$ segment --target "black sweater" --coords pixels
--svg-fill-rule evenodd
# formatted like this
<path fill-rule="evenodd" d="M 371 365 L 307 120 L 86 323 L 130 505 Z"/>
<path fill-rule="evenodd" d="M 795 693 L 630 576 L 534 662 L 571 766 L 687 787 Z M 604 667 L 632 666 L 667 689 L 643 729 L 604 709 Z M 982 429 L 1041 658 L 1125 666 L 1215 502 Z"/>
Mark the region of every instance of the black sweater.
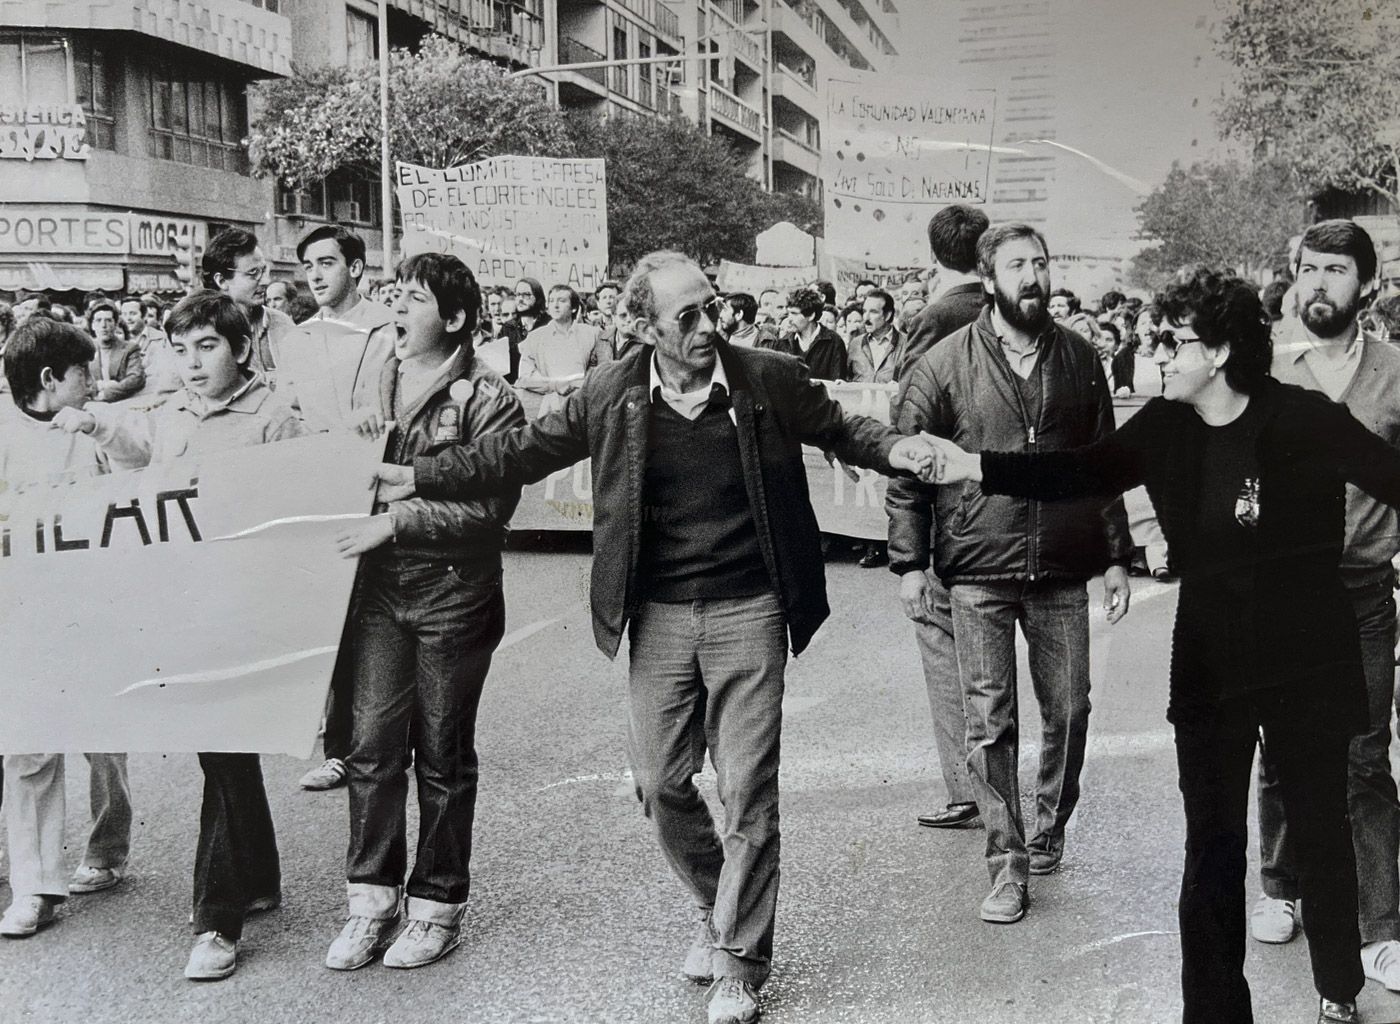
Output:
<path fill-rule="evenodd" d="M 1400 507 L 1400 452 L 1367 430 L 1345 408 L 1314 392 L 1266 379 L 1250 399 L 1261 404 L 1258 440 L 1257 536 L 1249 568 L 1254 582 L 1237 621 L 1253 623 L 1250 647 L 1258 652 L 1257 681 L 1280 686 L 1300 715 L 1351 733 L 1366 726 L 1365 693 L 1356 623 L 1338 568 L 1344 541 L 1345 483 L 1352 483 L 1386 504 Z M 1201 457 L 1208 430 L 1192 407 L 1184 404 L 1155 398 L 1116 432 L 1087 447 L 1057 452 L 983 454 L 983 491 L 1054 500 L 1093 494 L 1117 494 L 1141 484 L 1146 486 L 1182 585 L 1173 645 L 1171 719 L 1210 695 L 1201 688 L 1215 667 L 1200 663 L 1197 631 L 1209 573 L 1197 536 Z"/>

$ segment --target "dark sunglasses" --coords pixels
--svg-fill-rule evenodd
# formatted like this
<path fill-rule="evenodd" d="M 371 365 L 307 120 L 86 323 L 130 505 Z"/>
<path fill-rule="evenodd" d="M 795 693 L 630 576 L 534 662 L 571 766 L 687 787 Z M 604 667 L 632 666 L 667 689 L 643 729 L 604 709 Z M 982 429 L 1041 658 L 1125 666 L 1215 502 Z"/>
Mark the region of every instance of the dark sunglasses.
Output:
<path fill-rule="evenodd" d="M 1173 333 L 1169 331 L 1161 331 L 1156 334 L 1154 340 L 1155 347 L 1162 349 L 1169 357 L 1174 358 L 1180 349 L 1190 344 L 1201 342 L 1200 337 L 1180 339 Z"/>
<path fill-rule="evenodd" d="M 714 296 L 708 301 L 700 305 L 684 307 L 674 318 L 659 318 L 664 321 L 677 323 L 682 335 L 688 334 L 696 329 L 702 315 L 709 319 L 712 324 L 718 325 L 723 301 L 720 297 Z"/>

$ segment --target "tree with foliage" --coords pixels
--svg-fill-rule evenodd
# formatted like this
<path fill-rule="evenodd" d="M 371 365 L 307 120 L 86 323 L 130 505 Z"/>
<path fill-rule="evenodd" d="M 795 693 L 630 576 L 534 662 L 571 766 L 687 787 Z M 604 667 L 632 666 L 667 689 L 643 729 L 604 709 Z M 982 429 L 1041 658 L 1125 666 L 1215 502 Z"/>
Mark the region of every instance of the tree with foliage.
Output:
<path fill-rule="evenodd" d="M 570 146 L 564 119 L 537 81 L 507 79 L 507 72 L 496 64 L 473 57 L 464 48 L 443 37 L 430 34 L 417 52 L 392 50 L 389 59 L 389 114 L 391 159 L 440 169 L 497 155 L 559 155 Z M 298 77 L 274 81 L 259 87 L 260 110 L 250 129 L 249 149 L 255 173 L 277 177 L 291 188 L 302 189 L 343 168 L 359 168 L 378 175 L 381 136 L 377 64 L 319 69 Z"/>
<path fill-rule="evenodd" d="M 1139 254 L 1134 263 L 1133 282 L 1152 287 L 1183 265 L 1202 262 L 1218 267 L 1233 268 L 1248 277 L 1259 278 L 1286 256 L 1288 239 L 1304 229 L 1306 208 L 1304 191 L 1291 169 L 1277 162 L 1265 162 L 1246 167 L 1234 162 L 1194 164 L 1188 169 L 1174 163 L 1164 182 L 1136 207 L 1141 235 L 1160 243 Z"/>
<path fill-rule="evenodd" d="M 611 258 L 615 273 L 628 269 L 646 252 L 669 248 L 686 253 L 704 266 L 722 259 L 752 262 L 756 235 L 781 220 L 790 220 L 807 230 L 820 227 L 821 211 L 813 200 L 791 193 L 770 193 L 746 173 L 748 159 L 734 147 L 679 116 L 662 119 L 614 117 L 603 120 L 580 114 L 569 120 L 575 156 L 601 157 L 606 161 L 608 212 Z"/>
<path fill-rule="evenodd" d="M 1236 88 L 1217 111 L 1223 134 L 1249 142 L 1259 151 L 1292 167 L 1312 192 L 1328 187 L 1379 195 L 1400 213 L 1400 134 L 1396 120 L 1400 115 L 1400 5 L 1391 0 L 1338 0 L 1332 3 L 1311 3 L 1298 0 L 1229 0 L 1217 37 L 1221 55 L 1235 67 Z"/>

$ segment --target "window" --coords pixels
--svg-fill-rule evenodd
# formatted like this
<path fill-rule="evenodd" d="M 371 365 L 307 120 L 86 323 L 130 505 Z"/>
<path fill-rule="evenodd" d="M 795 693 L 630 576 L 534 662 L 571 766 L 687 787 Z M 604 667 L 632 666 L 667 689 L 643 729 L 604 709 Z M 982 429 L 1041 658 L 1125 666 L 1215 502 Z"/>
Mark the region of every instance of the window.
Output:
<path fill-rule="evenodd" d="M 379 197 L 379 179 L 354 170 L 342 169 L 304 191 L 296 192 L 279 182 L 277 193 L 277 214 L 328 220 L 357 226 L 376 227 L 381 225 Z"/>
<path fill-rule="evenodd" d="M 241 141 L 247 130 L 246 109 L 242 83 L 223 79 L 208 79 L 195 66 L 172 63 L 152 65 L 149 115 L 148 151 L 151 156 L 183 163 L 247 174 L 247 164 Z"/>
<path fill-rule="evenodd" d="M 95 149 L 116 150 L 115 137 L 116 104 L 115 65 L 110 55 L 98 45 L 84 40 L 76 40 L 73 47 L 75 101 L 83 107 L 87 118 L 87 135 L 89 144 Z"/>
<path fill-rule="evenodd" d="M 369 63 L 378 59 L 377 20 L 356 10 L 346 9 L 347 44 L 347 62 L 351 65 Z"/>
<path fill-rule="evenodd" d="M 69 84 L 67 41 L 60 37 L 20 32 L 0 32 L 0 96 L 5 97 L 7 105 L 24 106 L 35 104 L 61 104 L 73 102 Z"/>

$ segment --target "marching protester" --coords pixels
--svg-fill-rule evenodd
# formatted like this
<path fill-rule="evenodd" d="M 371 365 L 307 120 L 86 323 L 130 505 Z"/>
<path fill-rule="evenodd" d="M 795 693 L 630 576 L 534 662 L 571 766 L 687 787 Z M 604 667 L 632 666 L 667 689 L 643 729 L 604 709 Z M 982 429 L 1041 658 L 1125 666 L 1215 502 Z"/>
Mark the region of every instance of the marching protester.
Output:
<path fill-rule="evenodd" d="M 1352 484 L 1346 488 L 1346 529 L 1340 564 L 1341 580 L 1356 620 L 1367 699 L 1367 726 L 1349 743 L 1347 799 L 1358 878 L 1361 961 L 1366 975 L 1393 991 L 1400 991 L 1400 810 L 1389 757 L 1391 720 L 1395 696 L 1396 612 L 1392 560 L 1400 551 L 1400 519 L 1392 508 Z M 1271 369 L 1274 379 L 1319 392 L 1342 404 L 1366 427 L 1392 444 L 1400 444 L 1400 353 L 1383 340 L 1360 331 L 1357 317 L 1376 284 L 1377 254 L 1368 232 L 1350 221 L 1332 220 L 1314 224 L 1305 231 L 1295 261 L 1300 329 L 1291 346 L 1276 346 Z M 1258 804 L 1263 895 L 1251 911 L 1251 932 L 1258 941 L 1278 943 L 1292 939 L 1298 930 L 1304 854 L 1298 848 L 1299 825 L 1287 814 L 1282 769 L 1267 736 L 1260 757 Z"/>
<path fill-rule="evenodd" d="M 867 293 L 863 303 L 863 330 L 850 342 L 848 368 L 851 381 L 887 384 L 893 382 L 895 369 L 905 339 L 894 325 L 895 306 L 893 297 L 885 290 L 877 289 Z M 885 541 L 871 540 L 866 543 L 858 563 L 861 568 L 874 568 L 887 564 L 888 558 Z"/>
<path fill-rule="evenodd" d="M 952 441 L 940 440 L 940 483 L 973 482 L 986 494 L 1057 501 L 1112 495 L 1145 483 L 1169 543 L 1181 586 L 1173 637 L 1167 717 L 1174 730 L 1186 825 L 1186 854 L 1179 906 L 1185 1024 L 1252 1021 L 1251 997 L 1243 972 L 1248 793 L 1254 750 L 1261 742 L 1274 769 L 1295 849 L 1314 984 L 1320 996 L 1319 1024 L 1356 1024 L 1356 996 L 1363 986 L 1357 876 L 1347 795 L 1351 737 L 1368 726 L 1365 669 L 1354 609 L 1343 575 L 1346 487 L 1350 483 L 1391 507 L 1400 506 L 1400 452 L 1366 429 L 1342 404 L 1268 376 L 1272 355 L 1269 323 L 1252 284 L 1203 269 L 1169 287 L 1159 302 L 1165 320 L 1154 359 L 1165 369 L 1166 390 L 1107 438 L 1071 451 L 966 452 Z M 1350 272 L 1308 304 L 1316 326 L 1334 314 L 1326 308 L 1354 286 Z"/>
<path fill-rule="evenodd" d="M 458 945 L 467 899 L 478 764 L 473 742 L 477 710 L 493 653 L 504 633 L 501 557 L 508 522 L 519 499 L 519 486 L 473 500 L 415 497 L 375 503 L 375 514 L 342 533 L 337 546 L 346 557 L 362 556 L 359 583 L 344 642 L 351 675 L 353 738 L 348 756 L 350 836 L 347 858 L 348 921 L 325 955 L 328 968 L 350 971 L 369 964 L 383 946 L 385 967 L 414 968 L 433 963 Z M 428 253 L 407 258 L 399 267 L 394 318 L 400 337 L 381 374 L 379 402 L 362 421 L 372 436 L 391 426 L 387 450 L 394 464 L 406 466 L 430 452 L 524 425 L 520 400 L 500 376 L 474 359 L 471 341 L 480 307 L 480 292 L 472 274 L 456 256 Z M 407 771 L 410 755 L 416 776 L 419 819 L 417 854 L 405 887 Z M 394 938 L 403 895 L 407 927 Z"/>
<path fill-rule="evenodd" d="M 271 270 L 255 235 L 241 228 L 227 228 L 210 239 L 202 257 L 201 270 L 205 287 L 228 295 L 235 301 L 250 326 L 252 342 L 250 370 L 261 372 L 268 387 L 275 387 L 279 348 L 283 341 L 296 331 L 296 325 L 286 313 L 267 307 L 266 300 Z M 167 333 L 174 334 L 167 321 Z"/>
<path fill-rule="evenodd" d="M 169 318 L 168 329 L 185 387 L 150 414 L 99 404 L 59 409 L 53 422 L 66 432 L 89 434 L 114 466 L 134 467 L 278 441 L 307 433 L 291 407 L 273 393 L 254 365 L 253 329 L 236 298 L 223 292 L 201 291 L 179 302 Z M 198 755 L 205 779 L 195 860 L 192 922 L 197 938 L 184 971 L 186 978 L 201 981 L 224 979 L 234 972 L 245 919 L 249 913 L 275 908 L 281 901 L 279 856 L 258 754 L 205 752 Z M 266 272 L 248 273 L 251 264 L 235 273 L 247 283 L 262 278 Z"/>
<path fill-rule="evenodd" d="M 292 402 L 310 430 L 326 430 L 353 425 L 358 410 L 377 407 L 380 375 L 394 348 L 396 333 L 390 309 L 360 295 L 359 288 L 364 273 L 366 249 L 362 237 L 340 225 L 323 225 L 307 233 L 298 243 L 296 251 L 318 309 L 301 331 L 288 335 L 283 343 L 283 398 Z M 327 707 L 323 745 L 324 761 L 302 775 L 298 785 L 306 790 L 329 790 L 346 783 L 345 760 L 351 737 L 348 673 L 343 644 L 334 669 Z M 298 346 L 305 349 L 309 362 L 303 364 L 314 379 L 298 381 L 296 377 Z M 328 386 L 333 405 L 318 399 Z"/>
<path fill-rule="evenodd" d="M 595 353 L 599 337 L 598 329 L 577 319 L 581 304 L 580 295 L 567 285 L 556 285 L 550 288 L 546 305 L 549 321 L 529 333 L 521 345 L 519 387 L 543 395 L 539 410 L 541 415 L 560 407 L 563 397 L 579 387 Z"/>
<path fill-rule="evenodd" d="M 509 383 L 514 384 L 517 378 L 520 356 L 519 346 L 525 335 L 519 322 L 507 312 L 508 305 L 514 303 L 509 290 L 488 287 L 484 294 L 484 316 L 476 331 L 475 346 L 477 358 Z"/>
<path fill-rule="evenodd" d="M 104 301 L 92 307 L 88 315 L 92 334 L 97 343 L 91 369 L 97 397 L 101 402 L 116 402 L 134 396 L 145 386 L 146 377 L 141 350 L 137 343 L 122 339 L 116 306 Z"/>
<path fill-rule="evenodd" d="M 5 796 L 0 803 L 6 820 L 12 901 L 0 921 L 0 935 L 10 938 L 28 937 L 55 920 L 56 908 L 71 894 L 90 894 L 110 889 L 124 878 L 129 853 L 132 815 L 125 753 L 88 753 L 91 822 L 80 862 L 70 879 L 65 869 L 66 761 L 63 753 L 6 753 L 3 759 Z M 95 345 L 79 328 L 44 317 L 32 317 L 7 340 L 4 368 L 13 404 L 4 401 L 0 421 L 0 478 L 10 486 L 49 479 L 65 474 L 88 477 L 109 471 L 108 463 L 88 437 L 51 428 L 59 410 L 79 409 L 94 396 L 90 364 L 96 355 Z"/>
<path fill-rule="evenodd" d="M 926 570 L 930 567 L 948 590 L 956 655 L 967 720 L 967 763 L 976 805 L 987 828 L 986 859 L 992 885 L 979 914 L 988 923 L 1014 923 L 1027 911 L 1029 874 L 1048 875 L 1060 867 L 1068 822 L 1078 801 L 1090 711 L 1089 632 L 1086 579 L 1102 570 L 1111 622 L 1127 613 L 1130 592 L 1126 570 L 1133 548 L 1120 498 L 1107 510 L 1092 499 L 1044 513 L 1029 503 L 894 479 L 887 490 L 891 568 L 901 575 L 900 598 L 910 619 L 931 625 L 935 616 Z M 990 227 L 977 241 L 978 271 L 993 303 L 972 323 L 939 342 L 912 366 L 891 417 L 902 434 L 929 431 L 972 446 L 1049 452 L 1082 445 L 1108 435 L 1115 426 L 1111 401 L 1097 356 L 1084 340 L 1053 322 L 1048 313 L 1049 253 L 1043 236 L 1025 224 Z M 1042 733 L 1034 832 L 1027 842 L 1020 802 L 1015 634 L 1018 621 L 1029 648 L 1031 679 L 1041 711 Z"/>
<path fill-rule="evenodd" d="M 787 319 L 791 326 L 791 331 L 773 339 L 760 341 L 759 346 L 793 355 L 804 361 L 814 378 L 822 380 L 846 380 L 849 375 L 848 360 L 845 345 L 837 334 L 821 325 L 819 320 L 824 304 L 822 295 L 814 289 L 799 288 L 789 294 L 787 309 Z"/>
<path fill-rule="evenodd" d="M 720 301 L 698 264 L 678 253 L 659 252 L 640 259 L 621 300 L 643 344 L 592 374 L 557 410 L 528 426 L 416 458 L 411 466 L 383 465 L 378 472 L 381 499 L 460 499 L 505 493 L 592 456 L 595 557 L 590 595 L 595 641 L 611 659 L 629 632 L 628 732 L 634 784 L 668 860 L 695 900 L 699 923 L 682 971 L 696 982 L 713 982 L 708 1009 L 710 1024 L 746 1024 L 758 1016 L 757 992 L 769 975 L 778 889 L 778 769 L 787 642 L 799 654 L 828 614 L 823 565 L 798 440 L 832 450 L 852 464 L 894 472 L 928 470 L 922 443 L 862 417 L 846 416 L 798 361 L 762 350 L 730 347 L 717 335 Z M 708 747 L 716 768 L 724 821 L 717 824 L 692 780 Z"/>
<path fill-rule="evenodd" d="M 532 278 L 521 278 L 516 284 L 514 289 L 515 305 L 515 317 L 521 328 L 522 334 L 526 335 L 548 321 L 545 293 L 540 283 Z"/>

